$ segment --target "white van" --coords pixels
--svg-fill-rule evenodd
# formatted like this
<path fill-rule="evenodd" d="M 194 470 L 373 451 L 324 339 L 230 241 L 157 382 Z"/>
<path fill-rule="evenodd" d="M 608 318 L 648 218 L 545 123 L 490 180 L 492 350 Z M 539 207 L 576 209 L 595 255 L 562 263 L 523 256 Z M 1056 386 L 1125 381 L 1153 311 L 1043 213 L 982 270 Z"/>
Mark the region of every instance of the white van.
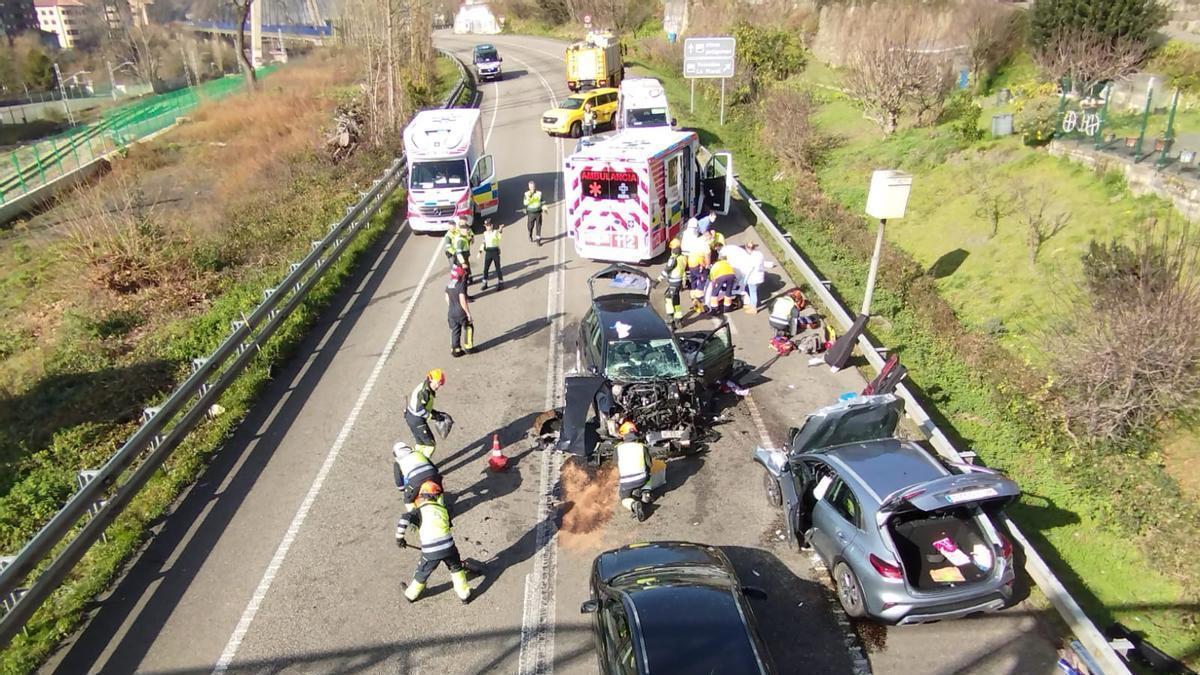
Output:
<path fill-rule="evenodd" d="M 673 127 L 675 122 L 670 115 L 668 102 L 663 86 L 657 79 L 640 77 L 623 80 L 619 88 L 618 110 L 615 119 L 616 130 L 654 127 Z"/>
<path fill-rule="evenodd" d="M 577 151 L 563 162 L 568 235 L 574 239 L 576 251 L 581 257 L 603 261 L 637 262 L 649 260 L 663 252 L 671 239 L 679 235 L 684 222 L 709 208 L 723 214 L 728 212 L 734 172 L 730 152 L 714 152 L 702 166 L 699 161 L 700 144 L 696 133 L 662 128 L 630 129 L 581 143 Z"/>
<path fill-rule="evenodd" d="M 462 217 L 472 224 L 475 217 L 493 214 L 498 210 L 498 188 L 492 156 L 485 153 L 484 140 L 479 110 L 475 108 L 456 108 L 420 111 L 403 131 L 403 139 L 408 171 L 408 222 L 413 231 L 446 231 L 456 218 Z"/>

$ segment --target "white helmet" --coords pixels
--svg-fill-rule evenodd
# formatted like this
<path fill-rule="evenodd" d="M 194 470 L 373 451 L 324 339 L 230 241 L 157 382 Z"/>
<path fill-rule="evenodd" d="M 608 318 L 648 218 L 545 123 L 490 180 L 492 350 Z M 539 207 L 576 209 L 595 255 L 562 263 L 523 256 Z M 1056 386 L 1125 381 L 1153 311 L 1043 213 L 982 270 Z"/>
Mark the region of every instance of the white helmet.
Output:
<path fill-rule="evenodd" d="M 392 448 L 394 457 L 396 461 L 400 461 L 400 460 L 413 452 L 412 448 L 403 442 L 396 442 Z"/>

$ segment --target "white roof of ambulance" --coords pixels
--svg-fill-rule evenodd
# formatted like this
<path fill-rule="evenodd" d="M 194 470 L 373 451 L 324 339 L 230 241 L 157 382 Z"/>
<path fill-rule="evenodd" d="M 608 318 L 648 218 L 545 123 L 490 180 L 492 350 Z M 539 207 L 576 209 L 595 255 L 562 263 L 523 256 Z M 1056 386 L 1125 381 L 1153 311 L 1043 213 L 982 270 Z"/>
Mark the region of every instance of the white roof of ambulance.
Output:
<path fill-rule="evenodd" d="M 655 78 L 638 77 L 624 80 L 620 83 L 620 93 L 625 99 L 624 103 L 627 108 L 642 108 L 658 106 L 667 107 L 667 100 L 661 83 Z"/>
<path fill-rule="evenodd" d="M 643 160 L 648 159 L 678 144 L 686 142 L 695 137 L 695 132 L 674 130 L 662 127 L 640 129 L 627 129 L 613 135 L 605 136 L 600 140 L 580 149 L 568 159 L 572 161 L 589 160 Z"/>
<path fill-rule="evenodd" d="M 405 129 L 403 135 L 405 149 L 411 160 L 429 159 L 459 156 L 466 152 L 472 140 L 472 134 L 480 116 L 479 108 L 455 108 L 449 109 L 426 110 L 419 112 Z"/>

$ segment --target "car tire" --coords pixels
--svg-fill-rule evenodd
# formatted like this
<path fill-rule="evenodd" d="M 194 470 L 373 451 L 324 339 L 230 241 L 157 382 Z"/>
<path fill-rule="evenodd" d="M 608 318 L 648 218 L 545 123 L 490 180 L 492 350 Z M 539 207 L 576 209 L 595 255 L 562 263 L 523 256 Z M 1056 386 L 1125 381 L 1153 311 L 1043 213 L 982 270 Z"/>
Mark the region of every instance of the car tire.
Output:
<path fill-rule="evenodd" d="M 782 496 L 781 487 L 778 479 L 769 472 L 764 469 L 763 473 L 764 477 L 764 491 L 768 505 L 779 508 L 782 504 Z"/>
<path fill-rule="evenodd" d="M 580 138 L 582 134 L 582 128 L 580 122 L 576 121 L 571 125 L 569 133 L 572 138 Z"/>
<path fill-rule="evenodd" d="M 848 616 L 852 618 L 862 618 L 866 616 L 862 587 L 852 569 L 844 562 L 839 562 L 834 569 L 833 574 L 837 597 L 841 606 Z"/>

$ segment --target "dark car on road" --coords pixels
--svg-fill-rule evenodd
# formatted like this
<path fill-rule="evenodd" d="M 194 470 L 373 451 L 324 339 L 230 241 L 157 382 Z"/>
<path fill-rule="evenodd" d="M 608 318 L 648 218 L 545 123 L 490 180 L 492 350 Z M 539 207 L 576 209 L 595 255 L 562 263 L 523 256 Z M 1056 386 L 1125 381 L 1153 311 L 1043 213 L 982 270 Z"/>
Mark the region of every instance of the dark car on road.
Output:
<path fill-rule="evenodd" d="M 1018 485 L 995 471 L 974 465 L 945 462 L 911 441 L 895 437 L 902 409 L 902 400 L 890 394 L 856 397 L 811 413 L 800 428 L 792 428 L 784 450 L 758 448 L 754 458 L 766 468 L 765 485 L 769 502 L 784 507 L 787 538 L 794 547 L 811 547 L 831 570 L 840 603 L 850 617 L 870 617 L 887 624 L 909 624 L 957 618 L 1003 608 L 1011 602 L 1015 576 L 1010 542 L 997 528 L 1004 507 L 1020 496 Z"/>
<path fill-rule="evenodd" d="M 495 46 L 491 44 L 479 44 L 474 47 L 472 61 L 476 71 L 477 79 L 481 81 L 489 79 L 499 80 L 503 78 L 502 67 L 502 60 Z"/>
<path fill-rule="evenodd" d="M 668 451 L 689 451 L 705 440 L 698 424 L 710 410 L 712 395 L 719 383 L 728 378 L 734 364 L 730 326 L 724 322 L 709 331 L 675 333 L 650 304 L 651 281 L 647 274 L 626 265 L 611 265 L 590 277 L 591 306 L 581 321 L 576 346 L 576 367 L 566 378 L 566 400 L 559 448 L 598 462 L 599 454 L 585 447 L 584 430 L 589 414 L 595 414 L 600 438 L 615 439 L 620 423 L 632 421 L 649 444 Z"/>
<path fill-rule="evenodd" d="M 607 675 L 680 674 L 764 675 L 777 673 L 758 629 L 746 595 L 766 595 L 760 590 L 742 586 L 728 558 L 718 548 L 701 544 L 667 541 L 629 545 L 602 553 L 593 562 L 591 578 L 591 599 L 582 604 L 581 612 L 591 615 L 600 673 Z"/>

